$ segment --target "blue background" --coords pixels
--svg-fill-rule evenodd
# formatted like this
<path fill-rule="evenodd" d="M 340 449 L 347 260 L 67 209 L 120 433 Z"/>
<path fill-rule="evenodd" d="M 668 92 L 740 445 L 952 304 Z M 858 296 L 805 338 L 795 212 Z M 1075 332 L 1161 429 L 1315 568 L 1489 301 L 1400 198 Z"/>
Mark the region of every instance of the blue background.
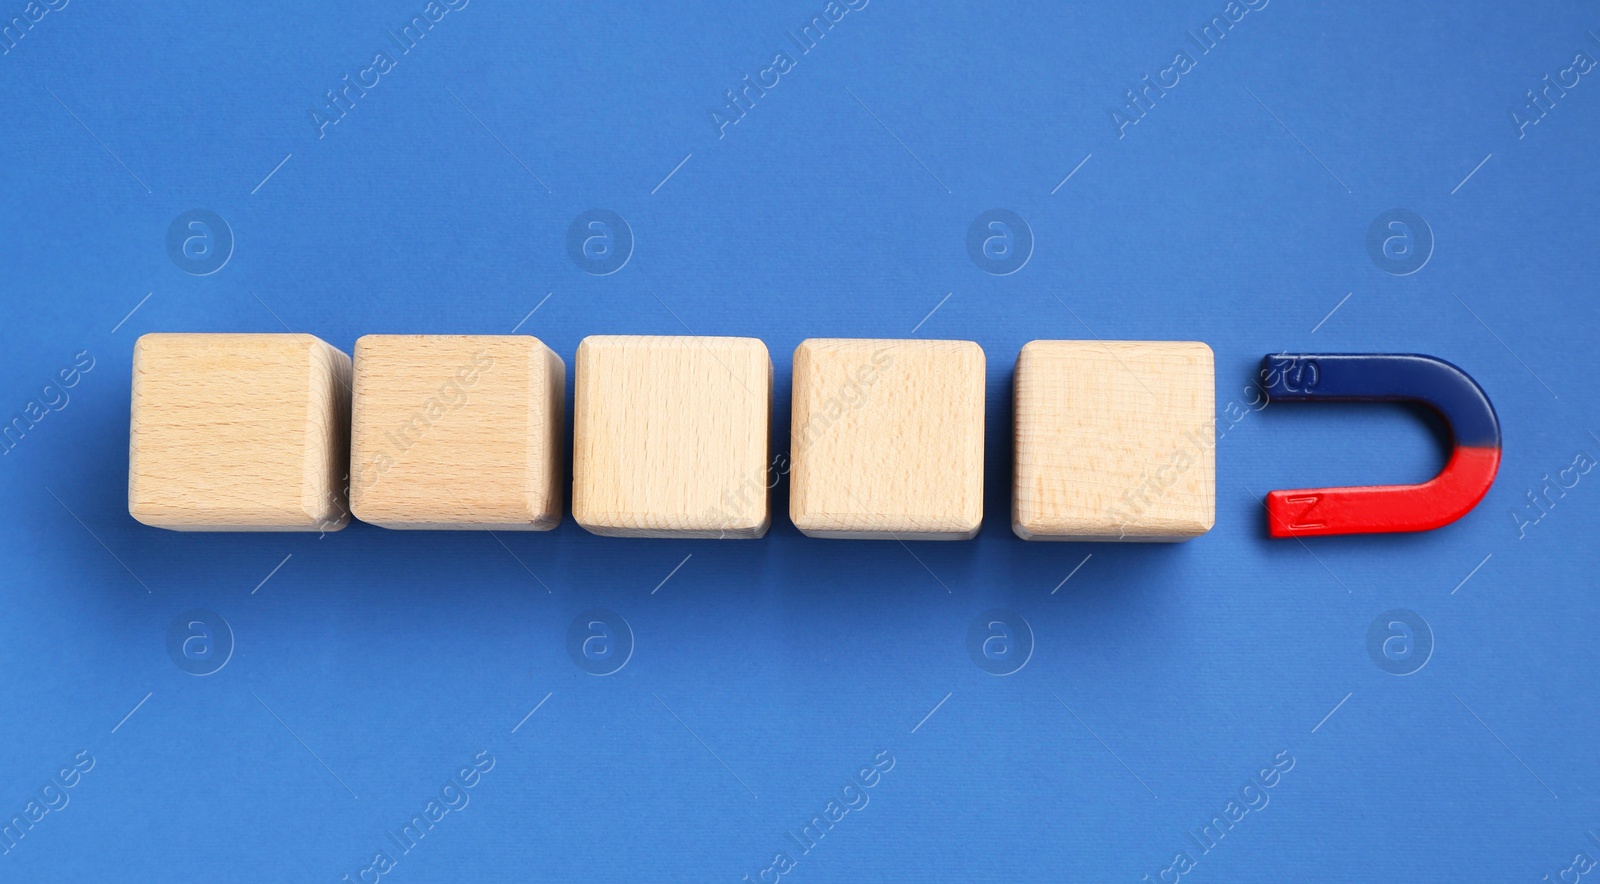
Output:
<path fill-rule="evenodd" d="M 824 11 L 824 0 L 639 8 L 470 2 L 403 55 L 389 38 L 424 2 L 99 5 L 80 0 L 44 16 L 0 60 L 0 412 L 10 421 L 82 350 L 95 365 L 0 462 L 0 814 L 17 814 L 81 750 L 96 764 L 0 863 L 4 880 L 353 881 L 381 849 L 398 856 L 384 880 L 756 880 L 781 850 L 797 861 L 784 880 L 1155 880 L 1181 850 L 1196 862 L 1184 880 L 1536 880 L 1599 848 L 1594 579 L 1600 474 L 1585 474 L 1536 524 L 1525 494 L 1600 445 L 1593 379 L 1600 89 L 1586 77 L 1520 132 L 1510 111 L 1582 51 L 1600 58 L 1600 13 L 1583 4 L 1269 3 L 1205 54 L 1186 35 L 1225 10 L 1222 0 L 918 4 L 871 0 L 804 54 L 785 35 Z M 790 354 L 806 336 L 938 337 L 976 339 L 988 354 L 986 523 L 973 543 L 911 544 L 807 540 L 787 522 L 787 483 L 776 490 L 772 531 L 756 543 L 601 539 L 567 521 L 550 534 L 398 533 L 356 523 L 334 535 L 184 535 L 142 527 L 125 510 L 132 342 L 146 331 L 308 331 L 345 350 L 366 333 L 508 333 L 519 323 L 571 362 L 579 339 L 591 333 L 749 335 L 765 339 L 775 362 L 774 452 L 787 449 Z M 1010 384 L 1015 355 L 1028 339 L 1203 339 L 1217 354 L 1217 522 L 1211 533 L 1182 545 L 1025 544 L 1009 530 Z M 1422 535 L 1269 541 L 1258 496 L 1274 488 L 1423 480 L 1446 456 L 1439 429 L 1403 406 L 1281 404 L 1234 420 L 1264 352 L 1430 352 L 1460 364 L 1485 387 L 1502 417 L 1505 460 L 1489 497 L 1460 523 Z M 228 665 L 206 678 L 180 671 L 166 649 L 168 625 L 191 607 L 224 617 L 236 640 Z M 567 224 L 592 207 L 624 216 L 637 242 L 622 271 L 595 277 L 567 255 Z M 1435 636 L 1428 665 L 1406 678 L 1381 671 L 1366 648 L 1368 624 L 1395 607 L 1416 612 Z M 967 225 L 993 207 L 1024 216 L 1037 242 L 1022 271 L 993 276 L 967 254 Z M 595 678 L 567 655 L 568 624 L 593 607 L 624 617 L 636 640 L 623 670 Z M 1424 217 L 1437 243 L 1419 273 L 1391 276 L 1367 252 L 1367 226 L 1395 207 Z M 1036 647 L 1020 672 L 995 678 L 968 656 L 967 626 L 991 607 L 1029 623 Z M 196 277 L 167 254 L 167 226 L 194 207 L 220 214 L 237 241 L 225 267 Z M 496 765 L 409 855 L 386 840 L 482 750 Z M 882 751 L 896 764 L 809 854 L 788 839 Z M 1282 751 L 1295 765 L 1209 854 L 1188 839 Z M 398 64 L 319 137 L 310 110 L 382 49 Z M 710 111 L 781 50 L 795 66 L 720 137 Z M 1183 49 L 1196 66 L 1120 137 L 1111 111 Z"/>

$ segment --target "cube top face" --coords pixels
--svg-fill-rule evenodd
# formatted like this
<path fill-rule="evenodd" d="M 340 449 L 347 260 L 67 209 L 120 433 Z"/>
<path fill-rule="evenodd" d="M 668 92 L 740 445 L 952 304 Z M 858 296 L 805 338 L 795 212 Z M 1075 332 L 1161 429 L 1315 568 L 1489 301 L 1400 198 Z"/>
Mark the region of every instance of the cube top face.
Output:
<path fill-rule="evenodd" d="M 961 341 L 845 339 L 809 339 L 795 350 L 791 447 L 792 460 L 791 519 L 808 536 L 834 538 L 960 540 L 975 537 L 982 520 L 985 384 L 985 356 L 977 343 Z"/>
<path fill-rule="evenodd" d="M 535 337 L 518 335 L 369 335 L 356 341 L 354 362 L 350 495 L 353 514 L 364 522 L 403 529 L 549 530 L 559 525 L 565 471 L 563 434 L 565 371 L 563 360 Z"/>
<path fill-rule="evenodd" d="M 350 357 L 318 339 L 306 334 L 146 334 L 134 348 L 130 437 L 129 509 L 134 518 L 147 525 L 177 530 L 294 531 L 339 530 L 349 519 L 344 478 L 347 469 Z"/>
<path fill-rule="evenodd" d="M 766 345 L 754 338 L 680 336 L 593 336 L 583 339 L 577 351 L 573 465 L 573 516 L 587 531 L 609 536 L 738 538 L 762 536 L 770 524 L 767 463 L 772 367 Z"/>
<path fill-rule="evenodd" d="M 1144 341 L 1032 341 L 1021 350 L 1015 376 L 1015 470 L 1013 494 L 1013 529 L 1021 538 L 1042 540 L 1179 541 L 1207 532 L 1214 523 L 1214 359 L 1205 343 Z"/>

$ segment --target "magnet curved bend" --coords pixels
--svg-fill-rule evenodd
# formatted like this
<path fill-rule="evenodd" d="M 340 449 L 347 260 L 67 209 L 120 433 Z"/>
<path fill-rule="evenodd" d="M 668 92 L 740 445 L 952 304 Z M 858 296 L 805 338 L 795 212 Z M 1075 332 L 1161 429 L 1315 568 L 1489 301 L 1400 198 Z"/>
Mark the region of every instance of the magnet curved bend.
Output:
<path fill-rule="evenodd" d="M 1430 481 L 1412 485 L 1361 486 L 1270 491 L 1266 499 L 1271 537 L 1426 531 L 1449 524 L 1473 509 L 1489 490 L 1497 473 L 1501 448 L 1499 421 L 1485 392 L 1468 374 L 1449 362 L 1431 356 L 1412 354 L 1280 354 L 1266 356 L 1262 363 L 1265 391 L 1273 401 L 1401 401 L 1427 404 L 1443 418 L 1453 433 L 1453 452 L 1445 468 Z"/>

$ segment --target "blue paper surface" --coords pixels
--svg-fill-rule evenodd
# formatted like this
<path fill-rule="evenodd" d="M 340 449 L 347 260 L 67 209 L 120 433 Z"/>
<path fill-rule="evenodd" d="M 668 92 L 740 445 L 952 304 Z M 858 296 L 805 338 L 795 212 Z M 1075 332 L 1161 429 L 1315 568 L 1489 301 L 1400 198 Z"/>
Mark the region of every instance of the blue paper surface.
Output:
<path fill-rule="evenodd" d="M 0 414 L 6 421 L 0 562 L 0 879 L 21 881 L 890 880 L 1574 880 L 1600 852 L 1595 725 L 1600 400 L 1588 364 L 1599 328 L 1599 12 L 1586 4 L 1185 2 L 1044 3 L 777 2 L 630 6 L 404 2 L 126 5 L 12 0 L 0 10 Z M 146 331 L 310 332 L 347 351 L 363 333 L 533 333 L 571 362 L 588 333 L 745 335 L 767 341 L 775 366 L 774 452 L 787 450 L 791 352 L 807 336 L 975 339 L 988 354 L 986 523 L 972 543 L 812 541 L 788 523 L 786 482 L 762 541 L 622 540 L 590 536 L 568 519 L 553 533 L 406 533 L 355 524 L 336 534 L 177 534 L 135 524 L 125 506 L 131 346 Z M 1016 352 L 1034 338 L 1204 340 L 1217 352 L 1217 519 L 1211 533 L 1179 545 L 1023 543 L 1009 530 L 1010 384 Z M 1278 351 L 1431 353 L 1463 367 L 1486 389 L 1502 421 L 1505 460 L 1485 502 L 1460 522 L 1429 534 L 1271 541 L 1259 497 L 1271 489 L 1420 481 L 1441 467 L 1449 439 L 1426 415 L 1398 405 L 1251 404 L 1261 355 Z"/>

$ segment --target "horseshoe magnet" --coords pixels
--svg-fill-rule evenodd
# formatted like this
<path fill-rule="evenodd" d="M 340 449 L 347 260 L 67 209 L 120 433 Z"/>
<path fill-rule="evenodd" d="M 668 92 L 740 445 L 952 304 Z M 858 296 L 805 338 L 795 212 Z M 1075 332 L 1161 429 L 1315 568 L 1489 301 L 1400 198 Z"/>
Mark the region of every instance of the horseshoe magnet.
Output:
<path fill-rule="evenodd" d="M 1484 390 L 1460 368 L 1439 358 L 1414 354 L 1282 354 L 1265 356 L 1262 366 L 1266 392 L 1273 401 L 1398 401 L 1423 403 L 1437 411 L 1450 428 L 1454 438 L 1453 454 L 1440 474 L 1421 484 L 1278 490 L 1267 494 L 1270 535 L 1277 538 L 1325 535 L 1424 531 L 1447 525 L 1469 512 L 1486 495 L 1497 473 L 1501 448 L 1499 420 Z"/>

